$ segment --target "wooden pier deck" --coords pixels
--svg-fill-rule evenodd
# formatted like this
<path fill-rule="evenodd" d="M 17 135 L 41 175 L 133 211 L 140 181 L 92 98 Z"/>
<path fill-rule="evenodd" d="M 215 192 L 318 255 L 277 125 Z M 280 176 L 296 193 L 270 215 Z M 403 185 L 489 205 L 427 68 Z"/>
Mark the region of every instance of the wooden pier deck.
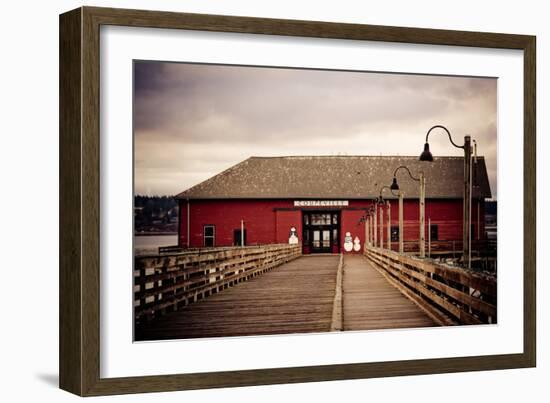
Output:
<path fill-rule="evenodd" d="M 375 270 L 370 261 L 366 257 L 359 255 L 348 255 L 344 257 L 343 278 L 343 330 L 364 330 L 406 328 L 437 326 L 419 307 L 407 298 L 387 281 L 379 272 Z"/>
<path fill-rule="evenodd" d="M 252 335 L 281 334 L 330 331 L 336 285 L 336 277 L 339 259 L 338 255 L 322 256 L 304 256 L 280 266 L 266 273 L 171 313 L 136 328 L 135 337 L 136 341 Z"/>
<path fill-rule="evenodd" d="M 137 326 L 135 330 L 135 341 L 218 337 L 319 332 L 327 332 L 331 330 L 335 301 L 339 255 L 304 256 L 282 265 L 266 273 L 175 311 Z M 423 311 L 395 288 L 377 271 L 366 257 L 359 255 L 346 255 L 344 259 L 342 287 L 340 306 L 341 330 L 362 330 L 427 327 L 436 325 Z"/>

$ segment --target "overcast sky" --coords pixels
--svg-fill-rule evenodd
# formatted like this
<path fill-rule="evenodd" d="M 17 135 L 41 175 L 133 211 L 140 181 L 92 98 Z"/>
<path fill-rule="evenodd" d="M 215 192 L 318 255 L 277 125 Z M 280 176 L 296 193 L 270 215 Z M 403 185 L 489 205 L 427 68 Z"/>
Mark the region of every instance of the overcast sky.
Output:
<path fill-rule="evenodd" d="M 496 173 L 497 129 L 497 79 L 331 71 L 153 62 L 136 62 L 134 72 L 135 194 L 174 195 L 252 156 L 323 155 L 419 155 L 422 150 L 426 131 L 435 124 L 442 124 L 450 130 L 456 143 L 463 144 L 463 138 L 467 133 L 478 141 L 478 155 L 485 155 L 493 198 L 497 195 Z M 433 131 L 429 138 L 433 156 L 463 155 L 463 150 L 452 147 L 443 131 Z"/>

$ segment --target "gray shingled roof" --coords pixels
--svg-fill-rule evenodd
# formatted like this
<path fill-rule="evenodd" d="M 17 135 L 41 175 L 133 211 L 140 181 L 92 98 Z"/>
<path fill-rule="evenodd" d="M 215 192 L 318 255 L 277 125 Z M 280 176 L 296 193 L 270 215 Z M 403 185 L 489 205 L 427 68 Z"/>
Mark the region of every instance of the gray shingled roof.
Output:
<path fill-rule="evenodd" d="M 307 199 L 364 199 L 377 197 L 381 186 L 390 185 L 395 168 L 401 165 L 407 165 L 415 177 L 420 171 L 424 172 L 426 179 L 426 198 L 463 198 L 463 157 L 436 157 L 433 162 L 420 162 L 417 157 L 403 156 L 290 156 L 288 157 L 251 157 L 211 178 L 177 195 L 180 199 L 240 199 L 249 198 L 272 199 L 278 198 Z M 477 157 L 477 186 L 473 193 L 489 199 L 491 194 L 484 158 Z M 417 198 L 419 191 L 418 183 L 410 179 L 405 170 L 400 170 L 397 175 L 398 183 L 406 198 Z M 383 196 L 390 196 L 386 189 Z"/>

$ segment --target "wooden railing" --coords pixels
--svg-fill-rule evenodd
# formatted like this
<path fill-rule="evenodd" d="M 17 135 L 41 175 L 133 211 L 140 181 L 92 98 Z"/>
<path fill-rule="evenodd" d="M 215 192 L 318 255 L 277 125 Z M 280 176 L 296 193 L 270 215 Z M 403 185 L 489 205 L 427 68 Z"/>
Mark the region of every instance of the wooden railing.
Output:
<path fill-rule="evenodd" d="M 484 271 L 492 274 L 496 273 L 497 240 L 483 239 L 485 240 L 473 240 L 471 246 L 471 254 L 472 262 L 471 266 L 474 271 Z M 451 259 L 460 260 L 463 252 L 462 247 L 462 241 L 444 240 L 439 241 L 432 241 L 430 245 L 427 241 L 426 244 L 426 256 L 436 259 Z M 412 255 L 419 255 L 419 245 L 418 241 L 404 241 L 404 253 Z M 391 242 L 391 251 L 399 252 L 399 242 Z M 387 249 L 387 244 L 385 241 L 383 249 Z"/>
<path fill-rule="evenodd" d="M 422 309 L 437 323 L 441 325 L 474 324 L 497 323 L 497 311 L 496 307 L 497 293 L 496 278 L 488 275 L 477 273 L 460 268 L 453 268 L 414 257 L 400 254 L 396 252 L 371 247 L 365 249 L 365 256 L 373 263 L 375 268 L 392 284 Z"/>
<path fill-rule="evenodd" d="M 142 257 L 135 257 L 134 274 L 134 314 L 137 322 L 150 319 L 209 296 L 235 284 L 242 282 L 298 257 L 301 255 L 301 245 L 276 244 L 262 246 L 212 249 L 186 252 L 169 255 Z"/>
<path fill-rule="evenodd" d="M 438 241 L 431 241 L 431 251 L 434 253 L 439 253 L 450 254 L 454 253 L 459 257 L 462 253 L 462 241 L 448 240 L 440 240 Z M 496 240 L 486 240 L 472 240 L 471 246 L 473 255 L 479 255 L 483 256 L 492 255 L 496 255 L 497 244 Z M 404 241 L 404 251 L 407 253 L 414 253 L 419 251 L 419 243 L 416 239 L 415 241 Z M 398 251 L 399 247 L 399 243 L 395 241 L 391 241 L 391 250 Z M 425 246 L 427 255 L 429 244 L 427 240 Z M 384 248 L 387 248 L 387 243 L 385 240 L 384 244 Z"/>
<path fill-rule="evenodd" d="M 178 245 L 171 245 L 169 246 L 162 246 L 158 247 L 158 254 L 176 253 L 180 253 L 185 251 L 186 250 Z"/>

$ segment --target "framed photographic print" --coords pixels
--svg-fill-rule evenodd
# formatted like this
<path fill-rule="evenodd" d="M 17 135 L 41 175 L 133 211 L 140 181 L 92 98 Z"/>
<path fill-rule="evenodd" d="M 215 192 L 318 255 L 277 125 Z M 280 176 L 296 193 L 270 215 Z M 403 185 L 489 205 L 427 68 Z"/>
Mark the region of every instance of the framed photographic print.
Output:
<path fill-rule="evenodd" d="M 60 387 L 82 396 L 531 367 L 536 364 L 535 283 L 535 36 L 84 7 L 60 16 Z"/>

